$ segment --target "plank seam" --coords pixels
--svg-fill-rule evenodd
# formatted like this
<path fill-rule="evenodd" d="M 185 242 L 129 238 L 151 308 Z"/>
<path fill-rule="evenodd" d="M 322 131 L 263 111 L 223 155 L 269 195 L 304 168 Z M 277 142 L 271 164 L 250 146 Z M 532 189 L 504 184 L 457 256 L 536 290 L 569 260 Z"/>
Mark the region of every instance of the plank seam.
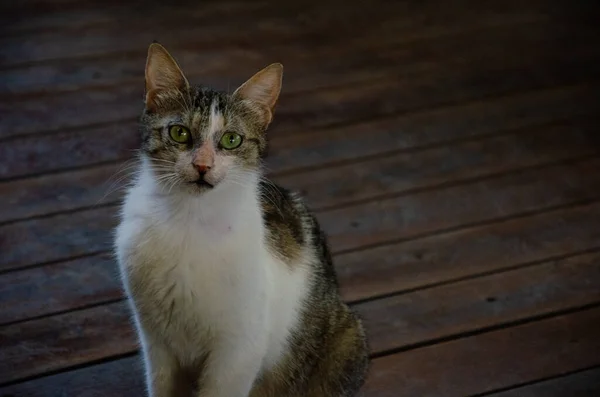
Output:
<path fill-rule="evenodd" d="M 404 110 L 364 117 L 356 120 L 331 122 L 321 126 L 315 127 L 320 131 L 330 129 L 345 127 L 356 124 L 362 124 L 370 122 L 414 115 L 456 107 L 465 106 L 507 98 L 514 96 L 520 96 L 548 91 L 553 91 L 569 87 L 590 87 L 600 83 L 600 78 L 589 77 L 585 82 L 579 82 L 555 85 L 551 84 L 546 85 L 542 84 L 532 88 L 524 89 L 515 89 L 492 94 L 485 94 L 461 100 L 435 102 L 429 105 L 423 105 Z M 77 131 L 83 131 L 99 127 L 122 123 L 137 123 L 139 116 L 130 116 L 132 117 L 122 118 L 105 122 L 98 122 L 75 126 L 68 126 L 51 129 L 27 132 L 0 137 L 0 143 L 32 136 L 45 136 L 57 134 L 62 132 Z M 290 97 L 321 91 L 325 89 L 342 89 L 348 87 L 348 84 L 340 84 L 325 87 L 321 87 L 294 92 Z M 371 80 L 365 81 L 362 83 L 370 83 L 389 82 L 389 78 L 379 78 Z M 292 129 L 285 133 L 293 134 L 300 131 Z"/>
<path fill-rule="evenodd" d="M 383 241 L 376 243 L 363 245 L 334 252 L 334 255 L 342 255 L 380 247 L 402 243 L 418 239 L 430 237 L 441 234 L 459 231 L 465 229 L 490 225 L 497 223 L 502 223 L 531 216 L 539 215 L 544 213 L 553 212 L 559 210 L 583 206 L 596 202 L 600 199 L 600 195 L 594 197 L 581 200 L 577 200 L 570 203 L 546 207 L 533 210 L 524 211 L 505 216 L 476 222 L 472 222 L 428 232 L 416 234 L 410 237 L 393 239 Z"/>
<path fill-rule="evenodd" d="M 539 378 L 535 380 L 520 383 L 512 385 L 507 387 L 499 388 L 489 391 L 481 393 L 469 395 L 468 397 L 483 397 L 493 395 L 499 393 L 517 389 L 524 387 L 541 383 L 548 381 L 555 380 L 567 377 L 573 375 L 596 369 L 600 369 L 600 365 L 594 365 L 592 366 L 584 367 L 579 369 L 565 372 L 556 375 L 545 377 Z"/>
<path fill-rule="evenodd" d="M 507 216 L 494 218 L 483 221 L 463 224 L 448 228 L 444 228 L 424 233 L 419 233 L 412 236 L 403 238 L 386 240 L 373 244 L 369 244 L 331 253 L 334 256 L 358 252 L 369 249 L 398 244 L 462 230 L 491 225 L 497 223 L 502 223 L 515 220 L 546 213 L 550 213 L 561 210 L 575 208 L 594 203 L 600 200 L 600 196 L 583 200 L 579 200 L 569 203 L 512 214 Z M 0 275 L 17 271 L 45 266 L 57 263 L 65 262 L 96 255 L 111 253 L 111 250 L 99 250 L 83 254 L 60 258 L 7 269 L 0 270 Z"/>
<path fill-rule="evenodd" d="M 395 354 L 403 353 L 409 351 L 429 347 L 435 345 L 451 342 L 497 331 L 504 329 L 512 328 L 558 317 L 573 314 L 578 312 L 591 310 L 600 308 L 600 300 L 583 305 L 579 305 L 564 309 L 550 311 L 516 320 L 501 322 L 493 325 L 477 328 L 470 331 L 455 333 L 443 337 L 433 338 L 422 342 L 414 343 L 392 349 L 388 349 L 371 355 L 372 358 L 379 358 Z"/>
<path fill-rule="evenodd" d="M 484 30 L 500 29 L 514 26 L 544 23 L 551 19 L 546 15 L 536 15 L 532 17 L 509 20 L 510 21 L 492 19 L 488 21 L 483 25 L 479 25 L 471 26 L 465 29 L 459 27 L 431 35 L 424 33 L 405 39 L 386 44 L 388 45 L 404 45 L 416 43 L 423 41 L 434 40 L 446 37 Z M 11 70 L 34 67 L 41 65 L 50 65 L 71 62 L 92 61 L 100 59 L 114 59 L 136 56 L 145 57 L 147 52 L 136 50 L 123 50 L 121 51 L 108 51 L 86 55 L 72 56 L 65 56 L 57 58 L 49 58 L 16 62 L 17 63 L 0 64 L 0 71 Z M 282 41 L 275 41 L 270 44 L 274 47 L 287 44 L 292 40 L 301 40 L 307 35 L 299 31 L 298 36 L 287 37 Z M 6 38 L 18 38 L 22 36 L 16 32 L 11 32 Z M 50 28 L 44 30 L 55 33 L 55 29 Z M 184 48 L 190 45 L 191 41 L 183 44 Z M 37 38 L 37 33 L 29 33 L 25 35 L 32 35 Z M 342 41 L 344 37 L 339 37 L 337 41 Z M 99 26 L 92 26 L 92 29 L 97 29 Z M 376 49 L 385 47 L 376 45 Z M 230 48 L 236 48 L 240 46 L 234 45 Z M 309 35 L 316 33 L 310 30 Z M 77 26 L 76 31 L 82 28 Z"/>
<path fill-rule="evenodd" d="M 600 307 L 600 302 L 595 302 L 589 304 L 577 306 L 566 309 L 548 312 L 540 315 L 532 316 L 523 319 L 501 323 L 486 327 L 482 327 L 472 331 L 449 335 L 445 337 L 435 338 L 425 341 L 408 345 L 393 349 L 388 349 L 368 356 L 373 360 L 391 355 L 450 342 L 496 331 L 528 324 L 561 316 L 594 309 Z M 66 372 L 120 359 L 134 356 L 139 353 L 139 349 L 125 353 L 103 357 L 103 358 L 73 365 L 62 368 L 1 383 L 0 386 L 4 387 Z"/>
<path fill-rule="evenodd" d="M 366 203 L 377 200 L 383 200 L 411 195 L 434 190 L 454 187 L 510 175 L 522 171 L 527 171 L 560 165 L 566 165 L 595 158 L 600 155 L 600 151 L 543 162 L 536 164 L 521 166 L 471 177 L 465 177 L 418 187 L 407 188 L 396 192 L 385 193 L 335 204 L 313 207 L 314 212 L 322 212 L 340 209 Z M 519 134 L 532 134 L 536 132 L 522 131 L 532 127 L 525 127 L 520 129 L 504 130 L 493 133 L 471 137 L 467 137 L 426 145 L 418 146 L 359 157 L 353 160 L 341 160 L 337 162 L 322 163 L 318 165 L 299 168 L 297 172 L 284 171 L 271 173 L 268 177 L 284 177 L 320 170 L 330 169 L 350 164 L 359 164 L 378 159 L 387 159 L 400 154 L 416 154 L 433 149 L 456 146 L 465 143 L 484 141 L 488 139 Z M 21 222 L 45 218 L 118 205 L 122 199 L 109 200 L 103 203 L 104 198 L 121 190 L 125 187 L 116 187 L 95 203 L 62 210 L 57 210 L 44 213 L 0 221 L 0 227 L 15 224 Z M 35 179 L 54 174 L 51 171 L 23 178 L 19 180 Z M 90 165 L 90 168 L 100 168 L 110 165 L 117 165 L 116 161 L 100 165 Z M 77 172 L 88 168 L 80 168 L 73 170 L 56 172 L 61 173 Z M 532 128 L 538 128 L 555 124 L 554 123 L 536 125 Z M 10 182 L 0 180 L 0 184 Z M 111 183 L 110 179 L 105 183 Z M 119 170 L 112 178 L 121 171 Z"/>
<path fill-rule="evenodd" d="M 519 270 L 541 266 L 550 262 L 557 261 L 566 260 L 589 254 L 600 252 L 600 246 L 594 246 L 582 250 L 572 251 L 558 255 L 554 255 L 531 261 L 528 261 L 491 270 L 473 273 L 468 275 L 449 279 L 443 281 L 420 285 L 415 287 L 407 288 L 384 294 L 375 295 L 365 298 L 353 300 L 349 300 L 348 303 L 354 305 L 359 305 L 377 300 L 400 296 L 412 293 L 418 291 L 426 290 L 489 276 L 497 275 Z"/>
<path fill-rule="evenodd" d="M 449 279 L 435 283 L 425 284 L 419 286 L 397 290 L 391 293 L 385 294 L 374 295 L 367 298 L 354 300 L 345 300 L 346 303 L 352 306 L 358 306 L 362 304 L 375 301 L 399 296 L 421 291 L 454 284 L 479 278 L 506 273 L 513 271 L 530 268 L 543 265 L 553 261 L 563 260 L 575 258 L 588 254 L 600 252 L 600 245 L 583 250 L 573 251 L 559 255 L 551 256 L 541 259 L 512 265 L 484 272 L 475 273 L 467 276 Z M 0 328 L 43 319 L 87 310 L 106 305 L 122 302 L 127 300 L 127 296 L 122 297 L 102 300 L 96 302 L 58 311 L 7 322 L 0 323 Z M 24 271 L 31 270 L 26 268 Z"/>

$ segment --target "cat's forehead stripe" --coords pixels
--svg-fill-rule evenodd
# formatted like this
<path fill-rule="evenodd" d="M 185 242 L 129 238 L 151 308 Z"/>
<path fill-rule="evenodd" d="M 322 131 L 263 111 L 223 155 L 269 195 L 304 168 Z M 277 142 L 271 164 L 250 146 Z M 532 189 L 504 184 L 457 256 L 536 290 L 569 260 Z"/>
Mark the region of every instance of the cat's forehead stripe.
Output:
<path fill-rule="evenodd" d="M 214 98 L 211 104 L 209 114 L 208 127 L 207 134 L 210 139 L 217 133 L 223 129 L 224 125 L 224 119 L 220 104 L 218 98 Z"/>

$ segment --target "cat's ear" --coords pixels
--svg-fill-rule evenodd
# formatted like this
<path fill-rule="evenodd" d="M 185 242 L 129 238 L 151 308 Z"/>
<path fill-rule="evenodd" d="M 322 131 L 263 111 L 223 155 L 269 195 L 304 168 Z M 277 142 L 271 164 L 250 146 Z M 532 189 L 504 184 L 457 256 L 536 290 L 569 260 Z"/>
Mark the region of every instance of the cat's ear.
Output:
<path fill-rule="evenodd" d="M 267 125 L 271 122 L 276 104 L 281 90 L 283 73 L 283 65 L 279 63 L 275 63 L 268 66 L 254 75 L 234 92 L 233 96 L 239 99 L 248 100 L 257 105 L 265 112 Z"/>
<path fill-rule="evenodd" d="M 154 108 L 156 104 L 155 101 L 157 94 L 161 91 L 169 91 L 175 89 L 183 91 L 189 87 L 189 84 L 180 68 L 174 59 L 163 46 L 157 43 L 153 43 L 149 46 L 145 72 L 146 106 L 149 108 Z"/>

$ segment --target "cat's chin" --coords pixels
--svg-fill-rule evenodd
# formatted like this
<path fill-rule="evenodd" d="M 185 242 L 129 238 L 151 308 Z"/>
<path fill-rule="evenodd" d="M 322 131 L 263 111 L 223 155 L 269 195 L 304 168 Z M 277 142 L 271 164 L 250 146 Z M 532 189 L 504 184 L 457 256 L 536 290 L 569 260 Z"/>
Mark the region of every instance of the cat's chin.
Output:
<path fill-rule="evenodd" d="M 181 195 L 188 196 L 186 195 L 196 196 L 205 194 L 214 190 L 217 185 L 213 185 L 208 183 L 187 182 L 185 183 L 181 183 L 162 191 L 163 194 L 176 196 Z"/>
<path fill-rule="evenodd" d="M 188 184 L 188 190 L 193 194 L 202 194 L 211 191 L 217 186 L 203 180 L 199 180 L 199 181 L 192 182 Z"/>
<path fill-rule="evenodd" d="M 214 187 L 214 185 L 210 183 L 203 179 L 201 179 L 195 182 L 193 182 L 191 183 L 195 185 L 200 189 L 213 189 Z"/>

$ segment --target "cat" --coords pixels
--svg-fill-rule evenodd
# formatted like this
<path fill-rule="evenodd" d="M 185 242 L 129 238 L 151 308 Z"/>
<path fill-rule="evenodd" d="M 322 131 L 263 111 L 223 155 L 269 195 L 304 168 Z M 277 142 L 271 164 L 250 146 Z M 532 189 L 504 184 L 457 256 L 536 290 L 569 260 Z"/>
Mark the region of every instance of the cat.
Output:
<path fill-rule="evenodd" d="M 269 181 L 261 171 L 267 142 L 265 131 L 271 122 L 282 84 L 283 65 L 274 63 L 257 73 L 231 94 L 189 84 L 174 58 L 158 42 L 149 46 L 145 75 L 145 106 L 140 121 L 142 137 L 139 167 L 132 186 L 127 190 L 115 234 L 115 252 L 143 352 L 148 392 L 151 397 L 195 396 L 200 397 L 332 397 L 354 396 L 362 386 L 369 366 L 367 341 L 361 321 L 340 298 L 336 276 L 325 235 L 315 217 L 297 195 Z"/>

